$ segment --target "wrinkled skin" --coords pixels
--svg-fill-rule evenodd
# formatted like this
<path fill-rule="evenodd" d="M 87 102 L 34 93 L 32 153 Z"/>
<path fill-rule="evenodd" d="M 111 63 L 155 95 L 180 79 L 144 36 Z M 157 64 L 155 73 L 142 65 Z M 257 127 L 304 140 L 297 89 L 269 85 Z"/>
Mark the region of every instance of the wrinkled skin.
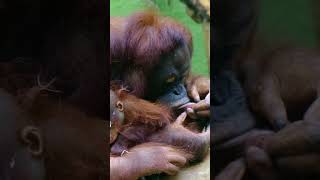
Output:
<path fill-rule="evenodd" d="M 309 121 L 317 121 L 320 117 L 320 101 L 319 97 L 320 87 L 320 82 L 318 77 L 320 73 L 319 63 L 320 55 L 317 50 L 304 48 L 286 47 L 275 47 L 258 55 L 254 55 L 255 53 L 253 49 L 252 53 L 253 55 L 243 60 L 240 68 L 243 73 L 244 85 L 247 93 L 249 97 L 252 109 L 263 118 L 267 120 L 275 130 L 279 130 L 291 122 L 297 120 L 301 119 Z M 304 86 L 299 85 L 304 82 Z"/>
<path fill-rule="evenodd" d="M 147 136 L 143 140 L 139 140 L 139 143 L 148 142 L 163 143 L 185 151 L 184 153 L 187 158 L 187 163 L 198 162 L 204 158 L 207 153 L 209 149 L 209 130 L 203 133 L 195 133 L 185 128 L 182 124 L 186 117 L 185 113 L 179 116 L 175 122 L 160 130 Z M 132 139 L 126 139 L 126 137 L 134 136 L 134 132 L 127 133 L 125 129 L 118 138 L 111 148 L 111 153 L 119 155 L 128 148 Z M 141 129 L 135 128 L 137 132 Z M 126 134 L 125 137 L 121 136 L 122 134 Z"/>
<path fill-rule="evenodd" d="M 213 144 L 217 144 L 221 142 L 235 137 L 253 128 L 256 124 L 255 120 L 248 107 L 245 95 L 242 88 L 240 83 L 236 80 L 235 74 L 229 71 L 230 72 L 223 72 L 218 76 L 214 80 L 213 86 L 217 88 L 214 89 L 213 101 L 214 105 L 213 104 L 212 127 L 214 132 L 211 136 L 211 141 Z"/>
<path fill-rule="evenodd" d="M 211 117 L 211 127 L 213 130 L 211 134 L 211 144 L 213 147 L 212 154 L 215 155 L 215 167 L 213 165 L 214 173 L 220 172 L 229 162 L 234 160 L 235 158 L 239 158 L 239 153 L 241 154 L 243 148 L 241 149 L 233 147 L 229 147 L 218 149 L 220 144 L 223 148 L 223 143 L 230 141 L 239 136 L 251 130 L 256 126 L 256 122 L 247 105 L 245 95 L 242 89 L 240 83 L 236 79 L 234 73 L 230 72 L 223 72 L 218 76 L 214 80 L 214 90 L 213 99 L 214 105 L 212 106 L 213 110 L 213 113 Z"/>
<path fill-rule="evenodd" d="M 320 163 L 319 147 L 320 143 L 319 142 L 320 136 L 319 131 L 320 125 L 318 122 L 298 121 L 289 125 L 277 133 L 268 136 L 264 136 L 262 142 L 254 145 L 261 149 L 248 148 L 246 155 L 250 162 L 257 165 L 257 162 L 263 166 L 265 164 L 269 165 L 269 171 L 265 172 L 257 166 L 252 167 L 256 167 L 255 174 L 262 176 L 265 174 L 269 175 L 270 177 L 274 176 L 273 180 L 288 177 L 299 179 L 305 178 L 310 179 L 318 179 L 320 176 L 320 171 L 319 167 Z M 258 136 L 257 139 L 262 138 Z"/>
<path fill-rule="evenodd" d="M 155 174 L 164 173 L 171 175 L 178 173 L 179 169 L 185 165 L 187 161 L 185 156 L 183 156 L 184 152 L 177 149 L 164 144 L 152 143 L 145 143 L 134 147 L 135 148 L 130 149 L 128 153 L 121 157 L 110 157 L 110 166 L 111 164 L 110 173 L 111 180 L 134 180 L 144 176 Z"/>
<path fill-rule="evenodd" d="M 314 179 L 319 176 L 319 140 L 320 136 L 318 132 L 319 128 L 319 122 L 298 121 L 293 123 L 276 133 L 268 130 L 253 130 L 229 141 L 217 146 L 217 150 L 236 149 L 241 149 L 241 151 L 245 153 L 246 160 L 248 164 L 249 172 L 257 179 L 281 179 L 290 177 L 292 179 L 298 179 L 309 178 Z"/>
<path fill-rule="evenodd" d="M 215 147 L 217 152 L 226 152 L 230 151 L 233 156 L 239 156 L 239 153 L 243 154 L 247 163 L 247 168 L 251 178 L 260 180 L 269 179 L 281 179 L 285 178 L 296 179 L 303 179 L 307 178 L 312 179 L 317 179 L 319 176 L 319 145 L 319 122 L 298 121 L 293 123 L 276 133 L 272 131 L 264 130 L 252 130 L 242 135 L 225 142 Z M 221 172 L 225 174 L 229 172 Z"/>
<path fill-rule="evenodd" d="M 209 118 L 210 116 L 210 79 L 205 77 L 196 77 L 187 82 L 187 88 L 189 97 L 191 97 L 195 102 L 191 107 L 186 109 L 187 112 L 189 116 L 190 117 L 194 119 L 205 118 Z"/>

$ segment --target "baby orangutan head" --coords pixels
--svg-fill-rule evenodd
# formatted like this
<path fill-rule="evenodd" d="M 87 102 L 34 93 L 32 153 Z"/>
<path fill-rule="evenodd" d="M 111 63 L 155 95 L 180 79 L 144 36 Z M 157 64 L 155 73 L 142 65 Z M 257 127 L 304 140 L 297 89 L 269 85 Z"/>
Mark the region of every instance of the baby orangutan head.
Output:
<path fill-rule="evenodd" d="M 113 90 L 115 91 L 110 90 L 110 135 L 110 144 L 114 142 L 117 137 L 119 133 L 128 128 L 134 126 L 146 126 L 150 127 L 157 129 L 164 127 L 172 121 L 171 113 L 168 107 L 158 104 L 152 103 L 148 101 L 141 99 L 129 94 L 124 88 L 119 90 Z"/>
<path fill-rule="evenodd" d="M 119 128 L 122 123 L 124 122 L 124 106 L 117 96 L 114 91 L 110 90 L 110 144 L 114 142 L 118 135 Z"/>

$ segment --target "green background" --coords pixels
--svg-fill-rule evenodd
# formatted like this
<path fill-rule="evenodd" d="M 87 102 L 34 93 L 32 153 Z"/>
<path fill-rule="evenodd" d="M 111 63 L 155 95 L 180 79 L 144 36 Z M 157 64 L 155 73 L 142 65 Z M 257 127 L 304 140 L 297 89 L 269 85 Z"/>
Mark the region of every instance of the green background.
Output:
<path fill-rule="evenodd" d="M 296 44 L 300 46 L 308 47 L 312 47 L 316 46 L 317 42 L 316 34 L 314 24 L 314 20 L 320 20 L 318 19 L 314 19 L 312 15 L 313 6 L 312 1 L 318 1 L 316 0 L 261 0 L 260 8 L 261 12 L 258 22 L 259 22 L 259 28 L 260 34 L 266 42 L 279 41 L 283 41 L 292 43 Z M 320 7 L 317 9 L 320 10 Z"/>
<path fill-rule="evenodd" d="M 208 76 L 208 69 L 207 58 L 205 52 L 205 44 L 203 39 L 204 37 L 202 29 L 202 25 L 194 22 L 187 14 L 185 5 L 178 0 L 170 1 L 170 6 L 167 0 L 155 0 L 156 4 L 159 8 L 162 15 L 169 16 L 177 20 L 187 26 L 189 30 L 191 30 L 193 36 L 193 40 L 194 50 L 192 62 L 192 73 L 199 74 Z M 110 16 L 126 16 L 130 15 L 136 11 L 143 10 L 149 7 L 155 7 L 151 0 L 110 0 Z"/>

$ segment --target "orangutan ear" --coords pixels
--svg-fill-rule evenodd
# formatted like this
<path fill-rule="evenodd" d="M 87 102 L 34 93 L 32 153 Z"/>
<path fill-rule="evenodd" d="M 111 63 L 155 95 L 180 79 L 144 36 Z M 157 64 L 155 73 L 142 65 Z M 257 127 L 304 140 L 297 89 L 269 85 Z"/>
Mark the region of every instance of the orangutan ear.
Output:
<path fill-rule="evenodd" d="M 31 126 L 27 126 L 23 128 L 21 132 L 21 137 L 22 141 L 27 147 L 30 153 L 34 156 L 41 156 L 43 152 L 43 139 L 40 131 L 37 127 Z"/>

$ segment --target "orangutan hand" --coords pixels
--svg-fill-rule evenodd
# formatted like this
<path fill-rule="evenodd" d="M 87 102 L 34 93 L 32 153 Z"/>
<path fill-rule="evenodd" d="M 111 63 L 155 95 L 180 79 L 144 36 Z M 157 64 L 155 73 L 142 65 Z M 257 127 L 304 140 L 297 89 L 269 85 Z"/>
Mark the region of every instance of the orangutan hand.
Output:
<path fill-rule="evenodd" d="M 169 175 L 175 175 L 179 170 L 179 169 L 185 165 L 187 161 L 184 155 L 187 153 L 164 144 L 154 143 L 144 143 L 133 148 L 129 150 L 129 152 L 125 153 L 120 157 L 113 157 L 120 159 L 117 161 L 112 161 L 112 159 L 110 163 L 111 169 L 111 179 L 132 180 L 137 179 L 140 177 L 156 174 L 165 173 Z M 114 164 L 111 162 L 115 162 Z"/>

